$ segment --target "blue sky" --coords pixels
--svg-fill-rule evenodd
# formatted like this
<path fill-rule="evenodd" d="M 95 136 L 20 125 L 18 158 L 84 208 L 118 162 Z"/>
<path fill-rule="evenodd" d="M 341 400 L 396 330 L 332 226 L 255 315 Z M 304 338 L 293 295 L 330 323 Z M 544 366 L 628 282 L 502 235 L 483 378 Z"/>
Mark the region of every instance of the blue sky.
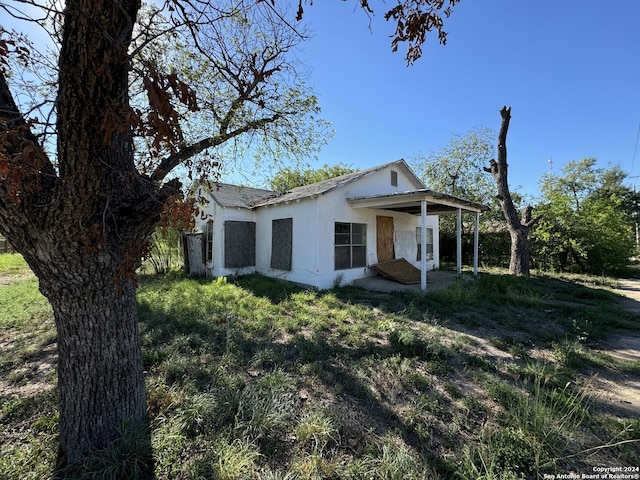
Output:
<path fill-rule="evenodd" d="M 600 0 L 461 0 L 444 26 L 448 33 L 447 46 L 439 45 L 434 34 L 425 44 L 423 57 L 412 66 L 406 66 L 404 46 L 392 54 L 389 40 L 394 26 L 384 21 L 384 13 L 394 2 L 371 1 L 377 8 L 372 21 L 357 7 L 358 1 L 318 0 L 305 7 L 305 20 L 315 36 L 303 45 L 301 58 L 309 70 L 309 81 L 318 96 L 323 118 L 331 122 L 336 133 L 312 165 L 344 163 L 361 169 L 402 158 L 410 161 L 418 152 L 430 153 L 447 145 L 453 134 L 463 134 L 479 126 L 499 130 L 501 120 L 499 110 L 504 104 L 513 108 L 507 144 L 511 187 L 535 197 L 540 176 L 550 170 L 548 160 L 553 159 L 553 169 L 557 174 L 566 162 L 594 156 L 600 166 L 617 165 L 630 174 L 629 184 L 640 185 L 640 152 L 636 152 L 640 121 L 640 0 L 625 0 L 609 4 Z"/>
<path fill-rule="evenodd" d="M 447 145 L 453 134 L 464 134 L 475 127 L 486 126 L 498 131 L 501 119 L 499 111 L 503 105 L 511 106 L 512 117 L 507 141 L 510 185 L 535 196 L 539 177 L 548 171 L 550 157 L 556 174 L 568 160 L 595 157 L 599 166 L 619 165 L 632 176 L 640 175 L 640 158 L 633 159 L 640 123 L 640 1 L 622 0 L 611 4 L 597 0 L 528 1 L 502 0 L 461 0 L 444 26 L 448 33 L 447 46 L 440 46 L 435 35 L 425 45 L 422 59 L 407 68 L 403 49 L 392 54 L 389 44 L 393 26 L 384 21 L 384 3 L 374 2 L 379 7 L 369 29 L 369 18 L 356 8 L 356 1 L 321 0 L 305 8 L 305 18 L 316 36 L 305 44 L 302 57 L 311 70 L 310 81 L 316 92 L 325 118 L 333 124 L 335 136 L 320 153 L 318 165 L 345 163 L 361 169 L 401 158 L 409 160 L 421 151 L 427 153 Z M 640 186 L 640 177 L 628 181 Z"/>

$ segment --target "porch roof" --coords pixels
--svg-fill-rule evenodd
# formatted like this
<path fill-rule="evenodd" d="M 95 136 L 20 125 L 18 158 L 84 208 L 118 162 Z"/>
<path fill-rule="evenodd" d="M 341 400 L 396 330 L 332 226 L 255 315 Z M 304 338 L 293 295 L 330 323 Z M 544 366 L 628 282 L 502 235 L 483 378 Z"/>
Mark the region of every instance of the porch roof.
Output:
<path fill-rule="evenodd" d="M 414 215 L 421 215 L 421 201 L 426 201 L 428 215 L 440 215 L 455 214 L 458 209 L 473 212 L 480 212 L 489 210 L 488 206 L 462 198 L 426 189 L 412 191 L 400 192 L 387 194 L 367 196 L 362 196 L 347 198 L 347 201 L 355 208 L 373 208 L 408 213 Z"/>

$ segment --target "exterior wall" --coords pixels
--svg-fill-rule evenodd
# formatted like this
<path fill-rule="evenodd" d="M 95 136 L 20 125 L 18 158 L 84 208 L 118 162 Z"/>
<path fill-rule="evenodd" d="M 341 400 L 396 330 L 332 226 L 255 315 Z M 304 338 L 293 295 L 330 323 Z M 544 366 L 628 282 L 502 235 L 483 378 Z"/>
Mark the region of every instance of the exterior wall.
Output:
<path fill-rule="evenodd" d="M 318 224 L 315 220 L 317 215 L 317 201 L 313 199 L 307 199 L 296 202 L 284 203 L 273 206 L 260 208 L 256 212 L 257 223 L 256 236 L 256 258 L 257 266 L 256 271 L 266 276 L 290 281 L 317 287 L 318 261 L 318 249 L 319 239 Z M 271 269 L 272 228 L 272 220 L 291 218 L 293 231 L 292 238 L 292 253 L 291 270 Z"/>
<path fill-rule="evenodd" d="M 367 276 L 367 267 L 360 267 L 349 269 L 335 270 L 335 222 L 356 223 L 362 223 L 367 224 L 366 237 L 367 264 L 376 263 L 372 257 L 375 253 L 375 249 L 372 245 L 371 238 L 375 239 L 375 221 L 371 221 L 371 210 L 363 209 L 354 209 L 346 201 L 347 196 L 345 190 L 339 189 L 322 196 L 318 206 L 318 215 L 317 220 L 319 228 L 318 244 L 319 258 L 317 288 L 331 288 L 340 279 L 342 284 L 351 284 L 354 279 Z"/>
<path fill-rule="evenodd" d="M 413 191 L 424 187 L 415 183 L 410 177 L 406 175 L 402 169 L 387 168 L 364 177 L 349 184 L 344 189 L 338 189 L 342 192 L 345 199 L 350 197 L 378 195 L 400 192 Z M 391 171 L 397 171 L 397 186 L 391 185 Z"/>
<path fill-rule="evenodd" d="M 206 275 L 213 277 L 236 275 L 243 275 L 257 272 L 256 266 L 245 267 L 239 269 L 225 268 L 224 257 L 224 244 L 225 240 L 224 231 L 224 223 L 229 220 L 234 221 L 241 221 L 256 222 L 256 216 L 254 212 L 250 210 L 242 208 L 225 208 L 212 201 L 202 208 L 204 219 L 199 216 L 196 222 L 196 227 L 206 233 L 206 225 L 209 220 L 213 220 L 213 242 L 212 261 L 208 261 L 206 265 Z M 258 225 L 256 225 L 256 249 L 259 241 Z M 256 251 L 256 265 L 258 264 L 258 252 Z"/>
<path fill-rule="evenodd" d="M 318 266 L 318 273 L 316 287 L 321 288 L 331 288 L 340 275 L 343 284 L 351 284 L 353 280 L 376 274 L 365 266 L 349 269 L 335 270 L 334 266 L 335 238 L 334 240 L 335 222 L 358 223 L 367 224 L 366 235 L 367 266 L 378 263 L 376 235 L 377 231 L 376 216 L 389 216 L 394 218 L 394 249 L 396 258 L 404 258 L 419 269 L 421 264 L 417 259 L 416 227 L 420 227 L 420 217 L 410 214 L 363 208 L 353 208 L 347 203 L 345 192 L 337 191 L 324 196 L 318 208 L 319 213 L 318 218 L 319 231 L 318 244 L 320 262 Z M 439 238 L 438 223 L 438 217 L 427 215 L 427 226 L 434 229 L 434 260 L 426 262 L 428 270 L 439 267 L 439 255 L 438 242 Z"/>

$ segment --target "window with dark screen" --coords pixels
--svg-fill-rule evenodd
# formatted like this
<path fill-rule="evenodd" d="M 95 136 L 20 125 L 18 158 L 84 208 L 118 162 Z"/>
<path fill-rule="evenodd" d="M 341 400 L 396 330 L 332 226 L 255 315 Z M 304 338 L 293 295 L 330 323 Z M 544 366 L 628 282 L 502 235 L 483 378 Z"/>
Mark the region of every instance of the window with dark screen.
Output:
<path fill-rule="evenodd" d="M 347 269 L 366 266 L 366 224 L 335 222 L 335 270 Z"/>

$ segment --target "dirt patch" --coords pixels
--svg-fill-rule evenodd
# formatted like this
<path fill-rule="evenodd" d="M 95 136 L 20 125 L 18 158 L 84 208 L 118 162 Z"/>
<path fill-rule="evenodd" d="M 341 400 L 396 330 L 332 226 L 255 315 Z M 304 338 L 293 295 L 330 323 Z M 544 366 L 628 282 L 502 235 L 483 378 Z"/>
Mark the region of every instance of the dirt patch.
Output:
<path fill-rule="evenodd" d="M 630 362 L 636 362 L 640 363 L 640 336 L 626 335 L 616 335 L 611 337 L 605 342 L 604 342 L 601 350 L 606 353 L 617 359 Z"/>
<path fill-rule="evenodd" d="M 617 359 L 632 362 L 640 362 L 640 336 L 628 334 L 612 336 L 602 343 L 601 351 L 608 354 Z M 621 296 L 618 303 L 624 309 L 631 312 L 640 314 L 640 280 L 632 279 L 619 279 L 613 292 Z M 637 320 L 640 322 L 640 315 Z"/>
<path fill-rule="evenodd" d="M 608 371 L 605 376 L 599 374 L 594 376 L 586 388 L 594 407 L 607 414 L 622 418 L 638 418 L 640 415 L 640 378 L 631 375 Z"/>
<path fill-rule="evenodd" d="M 608 415 L 621 418 L 640 418 L 640 376 L 632 372 L 638 372 L 633 366 L 640 366 L 640 335 L 625 332 L 607 338 L 598 344 L 597 352 L 612 358 L 612 364 L 625 365 L 624 368 L 593 368 L 592 377 L 583 386 L 594 408 Z M 495 364 L 516 362 L 511 353 L 505 352 L 495 347 L 488 339 L 493 338 L 511 338 L 522 341 L 526 344 L 527 336 L 524 332 L 512 330 L 487 318 L 481 326 L 467 327 L 455 324 L 455 329 L 468 337 L 471 341 L 465 347 L 466 353 L 484 358 Z M 630 312 L 640 314 L 640 280 L 624 279 L 618 281 L 614 293 L 620 295 L 619 305 Z M 553 361 L 553 356 L 548 347 L 528 347 L 527 352 L 531 357 L 543 362 Z M 557 306 L 573 306 L 580 307 L 585 305 L 579 303 L 565 302 L 548 302 L 550 312 Z M 540 332 L 544 328 L 544 333 L 550 335 L 557 334 L 553 324 L 538 327 Z"/>
<path fill-rule="evenodd" d="M 23 398 L 30 397 L 51 389 L 55 386 L 56 380 L 53 374 L 58 357 L 57 348 L 57 343 L 53 343 L 45 346 L 36 358 L 29 360 L 12 370 L 9 375 L 4 375 L 0 376 L 0 397 L 8 398 L 15 397 Z"/>
<path fill-rule="evenodd" d="M 616 416 L 629 418 L 640 417 L 640 376 L 622 372 L 608 370 L 596 372 L 589 389 L 595 406 L 605 412 Z M 602 343 L 598 351 L 620 361 L 632 364 L 640 365 L 640 335 L 622 334 L 612 336 Z M 613 292 L 623 297 L 618 301 L 621 308 L 640 315 L 640 280 L 628 279 L 620 279 Z"/>
<path fill-rule="evenodd" d="M 634 279 L 619 279 L 613 291 L 617 294 L 622 296 L 619 303 L 621 307 L 631 312 L 640 314 L 640 280 Z"/>

